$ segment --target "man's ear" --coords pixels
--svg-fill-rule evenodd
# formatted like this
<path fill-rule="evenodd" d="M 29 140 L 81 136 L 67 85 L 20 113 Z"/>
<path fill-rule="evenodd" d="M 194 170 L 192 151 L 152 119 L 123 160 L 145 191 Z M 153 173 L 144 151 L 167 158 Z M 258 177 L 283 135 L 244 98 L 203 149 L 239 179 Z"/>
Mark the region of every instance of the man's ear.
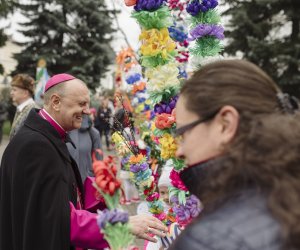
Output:
<path fill-rule="evenodd" d="M 54 93 L 50 98 L 52 108 L 56 111 L 59 111 L 60 110 L 61 100 L 60 96 L 58 94 Z"/>
<path fill-rule="evenodd" d="M 223 107 L 222 107 L 218 113 L 216 117 L 219 125 L 220 133 L 221 138 L 220 139 L 222 144 L 225 145 L 231 141 L 234 137 L 237 131 L 239 123 L 239 114 L 237 110 L 232 106 L 227 105 Z"/>

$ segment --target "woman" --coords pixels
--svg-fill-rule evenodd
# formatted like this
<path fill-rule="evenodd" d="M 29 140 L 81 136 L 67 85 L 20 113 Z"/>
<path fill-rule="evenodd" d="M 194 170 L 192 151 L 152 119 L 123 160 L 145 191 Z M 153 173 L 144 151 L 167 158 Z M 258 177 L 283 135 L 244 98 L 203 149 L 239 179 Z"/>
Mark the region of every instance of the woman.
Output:
<path fill-rule="evenodd" d="M 225 60 L 206 65 L 194 74 L 183 86 L 176 108 L 177 129 L 176 133 L 180 138 L 176 157 L 184 158 L 188 167 L 179 175 L 191 193 L 196 195 L 203 203 L 204 209 L 199 218 L 186 228 L 170 249 L 187 249 L 191 250 L 212 249 L 216 250 L 253 249 L 275 250 L 280 249 L 300 249 L 300 124 L 297 101 L 287 95 L 283 94 L 270 77 L 257 67 L 249 62 L 238 60 Z"/>

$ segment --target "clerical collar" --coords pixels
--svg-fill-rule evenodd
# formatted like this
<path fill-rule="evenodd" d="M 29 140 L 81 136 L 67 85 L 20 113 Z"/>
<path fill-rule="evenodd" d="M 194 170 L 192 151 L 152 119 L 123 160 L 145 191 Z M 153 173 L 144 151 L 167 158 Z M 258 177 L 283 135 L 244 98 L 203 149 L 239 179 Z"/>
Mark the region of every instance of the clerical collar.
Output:
<path fill-rule="evenodd" d="M 67 133 L 58 122 L 56 122 L 54 118 L 44 109 L 42 109 L 39 111 L 39 115 L 44 119 L 48 121 L 56 130 L 59 134 L 61 136 L 62 140 L 65 140 Z"/>

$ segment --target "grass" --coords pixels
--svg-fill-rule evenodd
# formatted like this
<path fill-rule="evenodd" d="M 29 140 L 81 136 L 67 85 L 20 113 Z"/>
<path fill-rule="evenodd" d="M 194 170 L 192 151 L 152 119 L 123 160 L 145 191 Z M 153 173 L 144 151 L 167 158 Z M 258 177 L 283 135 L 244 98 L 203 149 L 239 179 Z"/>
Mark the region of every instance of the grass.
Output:
<path fill-rule="evenodd" d="M 11 126 L 9 121 L 8 120 L 4 122 L 3 129 L 3 135 L 9 135 Z"/>

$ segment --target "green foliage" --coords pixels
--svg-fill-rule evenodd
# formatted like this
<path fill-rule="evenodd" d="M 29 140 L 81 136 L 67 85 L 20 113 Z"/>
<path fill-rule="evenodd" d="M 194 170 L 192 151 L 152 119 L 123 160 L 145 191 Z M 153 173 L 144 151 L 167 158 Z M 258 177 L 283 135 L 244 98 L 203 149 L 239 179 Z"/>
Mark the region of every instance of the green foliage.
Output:
<path fill-rule="evenodd" d="M 112 34 L 114 31 L 111 26 L 112 24 L 112 12 L 107 9 L 104 0 L 57 0 L 53 1 L 37 0 L 27 4 L 20 4 L 16 7 L 30 20 L 22 24 L 23 28 L 22 32 L 24 36 L 31 38 L 29 42 L 23 43 L 24 50 L 14 56 L 18 63 L 15 73 L 28 73 L 31 75 L 35 75 L 37 61 L 41 58 L 45 58 L 47 62 L 47 68 L 50 75 L 65 72 L 72 74 L 86 82 L 88 86 L 91 90 L 95 90 L 100 84 L 100 78 L 107 72 L 107 68 L 114 58 L 114 53 L 109 44 L 112 39 Z"/>
<path fill-rule="evenodd" d="M 11 127 L 11 125 L 9 121 L 7 120 L 6 120 L 3 125 L 3 129 L 2 127 L 3 131 L 4 136 L 5 135 L 9 135 Z"/>
<path fill-rule="evenodd" d="M 290 0 L 292 1 L 278 0 L 244 1 L 229 0 L 225 3 L 230 7 L 222 14 L 231 18 L 226 28 L 225 37 L 229 38 L 229 43 L 225 49 L 225 53 L 235 56 L 238 52 L 242 52 L 243 57 L 253 62 L 261 67 L 286 91 L 293 95 L 300 96 L 300 17 L 299 13 L 300 9 L 300 4 L 299 0 Z"/>

